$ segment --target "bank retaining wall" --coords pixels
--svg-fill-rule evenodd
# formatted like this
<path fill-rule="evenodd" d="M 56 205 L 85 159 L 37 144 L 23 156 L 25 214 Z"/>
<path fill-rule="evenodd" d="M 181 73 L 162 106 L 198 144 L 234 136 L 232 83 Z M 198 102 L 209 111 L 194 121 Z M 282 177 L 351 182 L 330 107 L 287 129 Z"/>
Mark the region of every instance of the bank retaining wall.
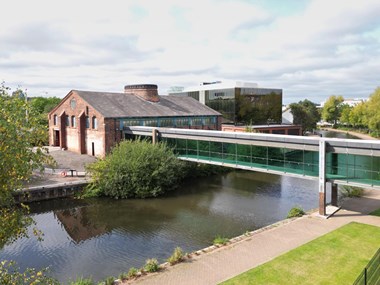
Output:
<path fill-rule="evenodd" d="M 18 203 L 33 202 L 51 199 L 62 198 L 72 196 L 76 193 L 81 192 L 88 183 L 88 180 L 78 180 L 80 181 L 75 181 L 50 185 L 40 186 L 25 188 L 20 190 L 16 190 L 13 195 L 17 204 Z"/>

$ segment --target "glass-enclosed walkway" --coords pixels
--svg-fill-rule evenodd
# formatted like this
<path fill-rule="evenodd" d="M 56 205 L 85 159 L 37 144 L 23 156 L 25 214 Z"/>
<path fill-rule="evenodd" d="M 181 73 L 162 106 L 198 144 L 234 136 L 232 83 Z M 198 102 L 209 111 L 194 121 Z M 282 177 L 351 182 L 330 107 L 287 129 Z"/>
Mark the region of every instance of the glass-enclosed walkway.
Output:
<path fill-rule="evenodd" d="M 314 137 L 305 137 L 248 133 L 238 133 L 215 131 L 142 127 L 133 126 L 124 130 L 125 137 L 150 137 L 153 143 L 161 141 L 170 145 L 180 159 L 256 171 L 295 176 L 318 180 L 319 190 L 319 215 L 326 215 L 326 193 L 327 183 L 332 183 L 332 205 L 337 206 L 337 184 L 343 184 L 364 187 L 380 190 L 380 141 L 363 141 L 344 139 L 333 139 Z"/>
<path fill-rule="evenodd" d="M 182 129 L 174 129 L 139 127 L 130 127 L 130 134 L 146 137 L 158 136 L 155 140 L 165 142 L 172 147 L 180 159 L 188 160 L 250 170 L 296 176 L 312 179 L 320 179 L 320 148 L 319 143 L 322 139 L 326 145 L 323 156 L 325 173 L 324 179 L 334 183 L 355 185 L 380 189 L 380 141 L 366 141 L 333 139 L 314 137 L 305 137 L 244 133 L 232 133 L 216 131 L 209 131 Z"/>

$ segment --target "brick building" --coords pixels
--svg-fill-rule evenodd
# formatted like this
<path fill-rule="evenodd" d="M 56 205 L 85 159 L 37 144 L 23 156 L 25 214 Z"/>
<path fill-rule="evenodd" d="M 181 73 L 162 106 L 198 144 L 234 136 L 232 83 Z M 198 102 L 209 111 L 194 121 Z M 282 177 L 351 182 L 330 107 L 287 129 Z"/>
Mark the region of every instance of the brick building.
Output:
<path fill-rule="evenodd" d="M 203 129 L 212 130 L 221 130 L 221 114 L 202 104 L 191 97 L 171 96 L 159 96 L 157 92 L 157 85 L 146 84 L 142 85 L 126 85 L 123 93 L 98 92 L 71 90 L 49 114 L 49 144 L 82 154 L 87 154 L 95 156 L 103 156 L 117 143 L 126 137 L 124 130 L 129 126 L 148 126 Z"/>

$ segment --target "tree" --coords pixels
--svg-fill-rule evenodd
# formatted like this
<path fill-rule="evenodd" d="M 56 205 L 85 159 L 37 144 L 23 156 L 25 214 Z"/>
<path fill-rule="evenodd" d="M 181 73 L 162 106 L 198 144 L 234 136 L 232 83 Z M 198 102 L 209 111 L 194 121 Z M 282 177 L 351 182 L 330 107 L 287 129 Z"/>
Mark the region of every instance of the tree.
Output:
<path fill-rule="evenodd" d="M 24 215 L 26 207 L 15 207 L 12 196 L 12 192 L 22 186 L 22 182 L 27 181 L 31 176 L 34 170 L 43 170 L 44 163 L 52 163 L 52 159 L 41 146 L 42 140 L 45 130 L 37 123 L 35 113 L 25 101 L 17 96 L 12 96 L 8 95 L 10 88 L 6 87 L 3 82 L 0 87 L 0 248 L 6 244 L 18 238 L 26 235 L 26 227 L 33 223 L 32 219 Z"/>
<path fill-rule="evenodd" d="M 46 115 L 56 106 L 60 103 L 61 99 L 56 97 L 32 97 L 31 100 L 31 108 L 33 108 L 37 113 L 42 114 L 46 114 Z"/>
<path fill-rule="evenodd" d="M 316 104 L 306 99 L 305 100 L 290 104 L 291 114 L 292 112 L 293 118 L 293 123 L 299 125 L 301 125 L 303 130 L 306 131 L 310 131 L 316 128 L 316 124 L 320 119 L 320 115 L 316 107 Z"/>
<path fill-rule="evenodd" d="M 368 113 L 368 125 L 371 130 L 376 132 L 378 135 L 380 132 L 380 87 L 378 87 L 370 96 L 370 97 L 367 103 L 368 109 L 367 107 Z"/>
<path fill-rule="evenodd" d="M 368 116 L 367 105 L 367 104 L 363 102 L 357 105 L 351 110 L 349 120 L 350 124 L 354 126 L 355 127 L 368 127 L 367 116 Z"/>
<path fill-rule="evenodd" d="M 335 125 L 339 119 L 340 118 L 341 108 L 341 104 L 344 100 L 345 99 L 341 96 L 337 96 L 333 95 L 334 96 L 330 96 L 324 105 L 322 111 L 322 119 L 326 121 Z"/>
<path fill-rule="evenodd" d="M 340 123 L 345 124 L 350 124 L 350 115 L 353 109 L 353 107 L 352 107 L 347 104 L 342 104 L 341 108 L 341 112 L 339 120 Z"/>

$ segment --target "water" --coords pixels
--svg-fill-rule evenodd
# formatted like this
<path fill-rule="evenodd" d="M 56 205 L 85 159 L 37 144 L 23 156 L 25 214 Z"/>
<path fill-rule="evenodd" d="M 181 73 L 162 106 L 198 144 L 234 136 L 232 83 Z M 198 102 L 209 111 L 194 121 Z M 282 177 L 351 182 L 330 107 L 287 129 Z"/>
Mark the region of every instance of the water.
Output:
<path fill-rule="evenodd" d="M 21 268 L 30 267 L 40 268 L 50 266 L 52 275 L 62 282 L 75 279 L 76 276 L 91 276 L 97 280 L 126 271 L 133 266 L 138 268 L 142 266 L 147 258 L 157 258 L 161 263 L 170 256 L 176 246 L 180 246 L 187 253 L 209 246 L 216 235 L 231 237 L 268 225 L 285 218 L 288 211 L 296 204 L 307 210 L 318 207 L 318 189 L 316 181 L 290 177 L 244 171 L 235 171 L 230 173 L 192 181 L 167 197 L 142 200 L 112 200 L 108 199 L 78 200 L 69 199 L 40 202 L 31 205 L 32 214 L 39 228 L 45 233 L 44 241 L 38 242 L 36 238 L 22 239 L 0 251 L 0 259 L 11 259 L 17 261 Z"/>
<path fill-rule="evenodd" d="M 317 131 L 320 135 L 321 133 L 323 137 L 332 138 L 352 139 L 359 139 L 358 137 L 351 135 L 347 133 L 339 132 L 329 131 L 319 130 Z"/>

